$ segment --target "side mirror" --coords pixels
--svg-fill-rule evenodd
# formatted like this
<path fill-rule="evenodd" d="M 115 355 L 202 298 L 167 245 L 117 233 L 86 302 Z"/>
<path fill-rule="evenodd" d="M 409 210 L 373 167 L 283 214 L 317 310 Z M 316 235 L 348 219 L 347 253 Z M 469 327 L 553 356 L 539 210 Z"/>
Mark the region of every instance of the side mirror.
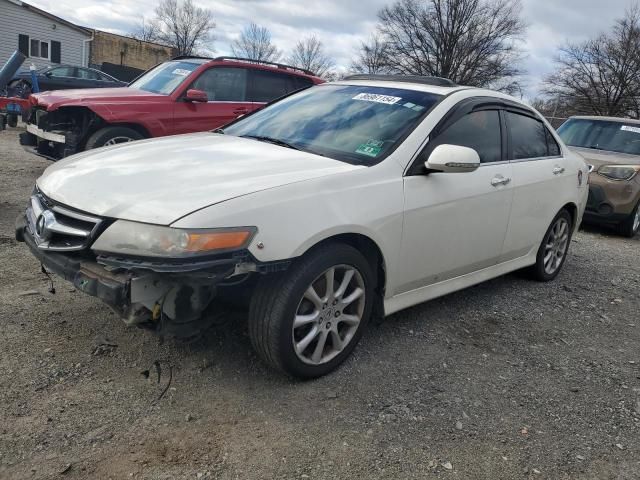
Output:
<path fill-rule="evenodd" d="M 480 165 L 480 159 L 478 154 L 474 149 L 456 145 L 444 144 L 436 147 L 430 155 L 428 159 L 425 163 L 425 167 L 430 171 L 434 171 L 446 173 L 458 173 L 475 171 Z"/>
<path fill-rule="evenodd" d="M 208 102 L 208 98 L 207 93 L 201 90 L 195 89 L 189 89 L 186 93 L 185 97 L 184 97 L 186 101 L 193 102 Z"/>
<path fill-rule="evenodd" d="M 51 76 L 52 78 L 52 73 L 49 71 L 44 73 L 45 76 L 50 78 Z"/>

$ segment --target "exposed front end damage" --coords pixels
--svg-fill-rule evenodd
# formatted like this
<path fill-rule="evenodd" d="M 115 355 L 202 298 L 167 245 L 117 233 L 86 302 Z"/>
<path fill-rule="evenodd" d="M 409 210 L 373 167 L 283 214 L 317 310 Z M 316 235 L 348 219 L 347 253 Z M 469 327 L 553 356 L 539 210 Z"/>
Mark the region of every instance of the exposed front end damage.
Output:
<path fill-rule="evenodd" d="M 16 239 L 25 243 L 44 268 L 70 282 L 80 291 L 100 299 L 110 306 L 128 325 L 150 329 L 161 335 L 182 338 L 191 338 L 205 330 L 215 318 L 214 314 L 219 286 L 224 288 L 225 283 L 237 283 L 251 273 L 260 270 L 252 261 L 249 252 L 241 251 L 189 261 L 179 260 L 153 260 L 95 254 L 89 247 L 92 242 L 110 223 L 110 219 L 101 219 L 54 204 L 36 192 L 32 197 L 25 214 L 16 220 Z"/>
<path fill-rule="evenodd" d="M 23 114 L 23 120 L 26 124 L 26 132 L 20 133 L 20 143 L 24 148 L 33 153 L 50 159 L 57 160 L 81 151 L 82 147 L 90 132 L 95 130 L 104 122 L 99 116 L 89 109 L 82 107 L 62 107 L 48 112 L 45 107 L 36 105 Z"/>

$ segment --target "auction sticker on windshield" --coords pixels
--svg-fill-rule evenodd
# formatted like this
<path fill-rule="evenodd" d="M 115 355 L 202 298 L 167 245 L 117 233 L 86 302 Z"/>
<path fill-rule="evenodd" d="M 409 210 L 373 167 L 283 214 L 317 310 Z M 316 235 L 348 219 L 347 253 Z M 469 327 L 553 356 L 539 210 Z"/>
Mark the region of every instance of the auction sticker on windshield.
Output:
<path fill-rule="evenodd" d="M 172 74 L 184 76 L 190 75 L 188 74 L 192 73 L 189 71 L 190 70 L 180 69 L 179 68 L 172 71 Z"/>
<path fill-rule="evenodd" d="M 352 98 L 354 100 L 366 101 L 378 103 L 389 104 L 395 104 L 403 98 L 399 97 L 391 96 L 369 93 L 361 93 Z"/>
<path fill-rule="evenodd" d="M 640 133 L 640 127 L 636 127 L 624 125 L 621 128 L 621 130 L 626 131 L 628 131 L 636 133 Z"/>

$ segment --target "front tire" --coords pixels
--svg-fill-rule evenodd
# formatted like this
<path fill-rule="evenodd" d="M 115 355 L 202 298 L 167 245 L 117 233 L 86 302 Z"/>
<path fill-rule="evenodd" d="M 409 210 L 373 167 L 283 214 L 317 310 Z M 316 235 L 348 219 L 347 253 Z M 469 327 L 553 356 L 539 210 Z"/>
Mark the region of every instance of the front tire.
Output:
<path fill-rule="evenodd" d="M 572 227 L 573 223 L 571 215 L 567 210 L 563 209 L 556 215 L 548 229 L 539 248 L 536 259 L 536 263 L 530 268 L 529 272 L 532 278 L 539 281 L 546 282 L 555 279 L 560 272 L 565 262 L 571 240 L 573 228 Z"/>
<path fill-rule="evenodd" d="M 286 272 L 261 278 L 252 297 L 249 313 L 249 333 L 252 344 L 259 357 L 270 366 L 294 377 L 306 379 L 322 376 L 337 368 L 352 352 L 359 340 L 370 318 L 375 294 L 375 276 L 369 263 L 359 251 L 346 244 L 335 243 L 322 246 L 308 253 L 295 262 Z"/>
<path fill-rule="evenodd" d="M 624 236 L 630 238 L 634 237 L 640 230 L 640 201 L 633 211 L 626 220 L 621 223 L 618 227 L 619 233 Z"/>
<path fill-rule="evenodd" d="M 85 150 L 89 150 L 106 146 L 110 146 L 122 143 L 126 143 L 145 138 L 140 133 L 128 127 L 116 126 L 109 126 L 99 130 L 90 136 L 86 143 Z"/>

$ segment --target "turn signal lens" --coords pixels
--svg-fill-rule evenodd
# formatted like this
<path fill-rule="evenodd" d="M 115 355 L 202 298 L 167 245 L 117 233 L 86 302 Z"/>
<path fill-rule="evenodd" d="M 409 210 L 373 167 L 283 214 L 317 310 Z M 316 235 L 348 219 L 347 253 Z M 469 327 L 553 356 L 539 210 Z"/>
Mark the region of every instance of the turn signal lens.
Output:
<path fill-rule="evenodd" d="M 222 250 L 226 249 L 239 248 L 245 245 L 251 234 L 251 231 L 228 231 L 230 232 L 207 233 L 188 233 L 188 239 L 184 250 L 190 252 L 198 252 L 216 250 Z"/>

